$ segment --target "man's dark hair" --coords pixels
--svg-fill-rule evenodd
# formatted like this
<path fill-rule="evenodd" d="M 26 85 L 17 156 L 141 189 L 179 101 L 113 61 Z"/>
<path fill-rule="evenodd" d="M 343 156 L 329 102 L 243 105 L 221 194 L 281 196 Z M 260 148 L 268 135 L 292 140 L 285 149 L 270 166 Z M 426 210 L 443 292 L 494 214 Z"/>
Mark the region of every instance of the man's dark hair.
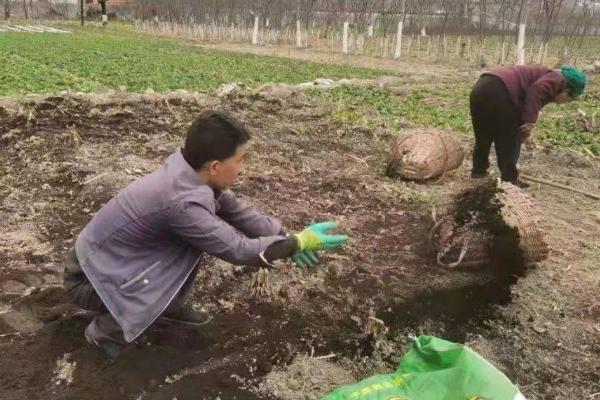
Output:
<path fill-rule="evenodd" d="M 238 119 L 228 113 L 220 111 L 207 110 L 201 112 L 191 126 L 188 131 L 183 149 L 182 148 L 183 157 L 194 170 L 200 169 L 206 162 L 216 160 L 222 161 L 232 156 L 236 151 L 239 146 L 247 142 L 250 138 L 250 133 Z"/>

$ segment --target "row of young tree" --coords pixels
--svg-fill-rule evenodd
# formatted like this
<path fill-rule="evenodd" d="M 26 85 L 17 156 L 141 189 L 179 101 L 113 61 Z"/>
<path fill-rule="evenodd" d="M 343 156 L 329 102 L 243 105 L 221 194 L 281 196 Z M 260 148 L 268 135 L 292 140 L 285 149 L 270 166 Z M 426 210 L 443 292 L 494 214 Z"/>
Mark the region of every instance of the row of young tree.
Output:
<path fill-rule="evenodd" d="M 146 30 L 178 33 L 183 32 L 196 36 L 235 40 L 247 40 L 255 44 L 290 42 L 297 47 L 320 46 L 329 43 L 332 51 L 361 54 L 373 53 L 396 58 L 409 54 L 442 57 L 454 56 L 473 59 L 484 64 L 486 58 L 496 62 L 512 61 L 513 54 L 518 63 L 524 63 L 526 52 L 530 61 L 543 62 L 549 53 L 567 58 L 580 52 L 584 44 L 595 43 L 591 38 L 600 37 L 600 1 L 586 0 L 201 0 L 128 0 L 126 10 L 128 16 L 136 21 L 137 26 Z M 40 6 L 54 12 L 66 4 L 63 0 L 0 0 L 4 7 L 5 18 L 10 18 L 11 10 L 21 8 L 27 18 L 36 10 L 38 19 Z M 106 7 L 111 8 L 111 0 L 99 1 L 91 0 L 101 5 L 105 23 Z M 85 0 L 79 0 L 83 24 L 83 4 Z"/>
<path fill-rule="evenodd" d="M 478 30 L 490 30 L 496 32 L 510 32 L 522 22 L 528 23 L 534 35 L 544 37 L 547 42 L 554 34 L 575 31 L 582 34 L 600 34 L 600 1 L 584 0 L 395 0 L 212 0 L 205 1 L 189 0 L 131 0 L 130 5 L 137 19 L 148 20 L 156 17 L 175 23 L 211 23 L 223 25 L 233 24 L 247 26 L 252 25 L 256 15 L 273 29 L 295 29 L 298 20 L 305 29 L 319 25 L 327 30 L 347 22 L 356 30 L 365 30 L 376 27 L 383 36 L 394 34 L 398 21 L 403 21 L 405 30 L 417 32 L 425 27 L 435 34 L 444 33 L 457 33 L 468 34 Z"/>
<path fill-rule="evenodd" d="M 484 62 L 487 37 L 493 36 L 496 47 L 493 56 L 501 60 L 509 50 L 513 50 L 518 62 L 525 63 L 526 37 L 529 37 L 529 55 L 532 61 L 544 62 L 553 38 L 560 35 L 560 51 L 565 58 L 581 49 L 586 38 L 600 35 L 600 2 L 589 0 L 365 0 L 212 0 L 199 2 L 194 0 L 132 0 L 131 5 L 133 14 L 138 21 L 149 21 L 166 29 L 198 26 L 202 35 L 217 35 L 248 38 L 255 44 L 266 41 L 292 40 L 299 47 L 307 46 L 308 36 L 318 43 L 319 38 L 330 38 L 331 42 L 341 42 L 341 52 L 361 52 L 372 37 L 377 38 L 376 47 L 385 56 L 401 57 L 403 52 L 418 51 L 440 55 L 455 54 L 461 56 L 471 52 L 479 61 Z M 146 29 L 152 29 L 151 25 L 146 24 Z M 450 50 L 449 40 L 454 41 Z"/>
<path fill-rule="evenodd" d="M 10 21 L 12 17 L 22 18 L 26 20 L 33 19 L 65 19 L 78 14 L 82 14 L 82 10 L 89 15 L 107 15 L 107 3 L 109 0 L 21 0 L 0 0 L 0 6 L 2 10 L 5 21 Z M 128 3 L 125 8 L 119 7 L 120 11 L 134 6 L 134 2 Z"/>

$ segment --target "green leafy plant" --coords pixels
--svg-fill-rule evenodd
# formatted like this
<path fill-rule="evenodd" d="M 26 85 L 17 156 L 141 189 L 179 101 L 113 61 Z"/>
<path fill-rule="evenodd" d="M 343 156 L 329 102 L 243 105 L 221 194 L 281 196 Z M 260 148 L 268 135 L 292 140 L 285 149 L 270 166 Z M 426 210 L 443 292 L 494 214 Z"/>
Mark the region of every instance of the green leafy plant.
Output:
<path fill-rule="evenodd" d="M 142 91 L 150 87 L 159 92 L 180 89 L 207 91 L 228 82 L 242 82 L 255 85 L 269 82 L 298 83 L 313 80 L 320 77 L 335 79 L 356 77 L 371 78 L 385 74 L 382 70 L 312 63 L 282 58 L 268 57 L 201 49 L 170 39 L 117 31 L 102 32 L 92 28 L 84 30 L 76 30 L 70 34 L 52 34 L 4 32 L 0 34 L 0 95 L 24 94 L 28 92 L 49 93 L 68 89 L 82 91 L 89 91 L 126 86 L 129 91 Z"/>
<path fill-rule="evenodd" d="M 416 88 L 403 95 L 395 95 L 390 90 L 373 87 L 344 86 L 325 92 L 312 92 L 318 99 L 334 105 L 332 116 L 342 122 L 371 127 L 383 126 L 398 130 L 406 126 L 433 127 L 452 130 L 472 136 L 472 128 L 469 110 L 469 92 L 473 82 L 460 81 L 452 83 L 442 83 L 435 88 Z M 560 147 L 569 147 L 600 155 L 600 88 L 597 82 L 592 82 L 586 93 L 577 101 L 561 105 L 551 104 L 544 108 L 534 132 L 534 137 Z"/>

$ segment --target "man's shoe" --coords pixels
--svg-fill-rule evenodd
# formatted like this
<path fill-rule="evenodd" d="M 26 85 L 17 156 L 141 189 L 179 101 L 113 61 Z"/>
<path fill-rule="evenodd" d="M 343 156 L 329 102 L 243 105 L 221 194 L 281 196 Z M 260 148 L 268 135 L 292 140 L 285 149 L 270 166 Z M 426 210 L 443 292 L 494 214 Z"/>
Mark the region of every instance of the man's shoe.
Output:
<path fill-rule="evenodd" d="M 194 327 L 198 327 L 206 325 L 212 321 L 212 316 L 204 311 L 197 311 L 189 306 L 181 306 L 176 311 L 163 314 L 159 319 L 160 322 L 163 322 L 175 324 L 179 324 Z"/>
<path fill-rule="evenodd" d="M 522 180 L 518 179 L 510 181 L 505 181 L 512 184 L 522 189 L 526 189 L 526 188 L 530 187 L 530 185 Z"/>
<path fill-rule="evenodd" d="M 85 310 L 78 310 L 73 313 L 71 317 L 74 319 L 78 319 L 83 320 L 87 322 L 91 322 L 96 315 L 97 317 L 98 313 L 97 312 Z"/>
<path fill-rule="evenodd" d="M 512 183 L 516 186 L 522 189 L 525 189 L 530 187 L 530 185 L 522 180 L 519 179 Z"/>
<path fill-rule="evenodd" d="M 471 178 L 474 179 L 480 179 L 487 178 L 488 176 L 488 172 L 472 172 L 471 174 Z"/>
<path fill-rule="evenodd" d="M 114 361 L 121 355 L 128 345 L 125 343 L 119 343 L 114 341 L 106 340 L 97 340 L 89 333 L 87 327 L 84 333 L 84 335 L 87 342 L 91 345 L 95 347 L 109 360 Z"/>

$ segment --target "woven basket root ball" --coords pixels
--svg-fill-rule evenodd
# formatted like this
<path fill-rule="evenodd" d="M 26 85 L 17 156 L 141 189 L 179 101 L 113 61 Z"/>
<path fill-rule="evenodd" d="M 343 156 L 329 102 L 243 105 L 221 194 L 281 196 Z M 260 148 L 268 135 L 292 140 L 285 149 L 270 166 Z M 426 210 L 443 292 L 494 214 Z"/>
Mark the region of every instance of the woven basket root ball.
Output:
<path fill-rule="evenodd" d="M 440 214 L 434 215 L 434 225 L 431 232 L 431 241 L 437 252 L 437 261 L 439 265 L 452 268 L 459 266 L 481 266 L 488 265 L 507 255 L 515 254 L 518 262 L 527 265 L 547 259 L 549 251 L 541 221 L 541 216 L 532 197 L 515 185 L 505 182 L 498 184 L 487 182 L 474 188 L 469 189 L 458 195 L 453 203 L 444 208 Z"/>
<path fill-rule="evenodd" d="M 407 135 L 397 140 L 392 146 L 392 156 L 385 175 L 393 177 L 399 176 L 404 179 L 421 181 L 437 177 L 457 168 L 461 165 L 464 157 L 463 149 L 453 135 L 433 128 L 419 128 L 406 131 Z"/>
<path fill-rule="evenodd" d="M 533 198 L 527 193 L 513 184 L 503 182 L 500 186 L 500 190 L 497 194 L 497 198 L 502 205 L 501 212 L 503 219 L 509 227 L 516 229 L 520 240 L 520 248 L 526 263 L 532 263 L 544 260 L 548 257 L 549 251 L 549 247 L 545 239 L 545 233 L 542 226 L 542 220 L 540 212 L 537 208 Z"/>

